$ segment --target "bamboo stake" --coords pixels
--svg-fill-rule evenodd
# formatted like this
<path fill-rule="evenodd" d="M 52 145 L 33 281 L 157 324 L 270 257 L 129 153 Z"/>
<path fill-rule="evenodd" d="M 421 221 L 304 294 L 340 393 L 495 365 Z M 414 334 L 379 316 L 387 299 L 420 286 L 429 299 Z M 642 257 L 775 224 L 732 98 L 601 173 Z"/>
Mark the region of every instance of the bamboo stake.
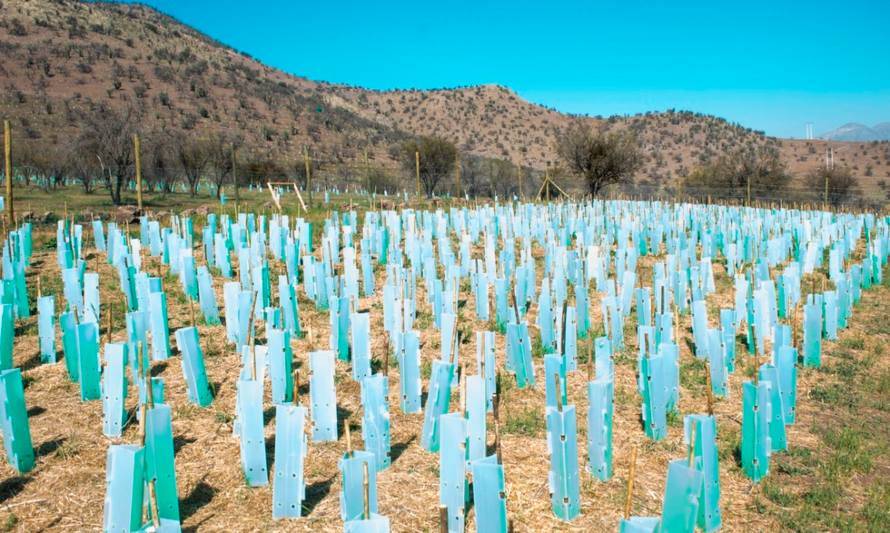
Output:
<path fill-rule="evenodd" d="M 364 500 L 363 519 L 369 520 L 371 516 L 370 507 L 370 488 L 369 477 L 370 479 L 368 462 L 363 462 L 363 490 Z"/>
<path fill-rule="evenodd" d="M 695 447 L 696 429 L 696 425 L 694 421 L 692 421 L 690 429 L 690 445 L 688 455 L 688 462 L 689 468 L 694 468 L 694 453 Z"/>

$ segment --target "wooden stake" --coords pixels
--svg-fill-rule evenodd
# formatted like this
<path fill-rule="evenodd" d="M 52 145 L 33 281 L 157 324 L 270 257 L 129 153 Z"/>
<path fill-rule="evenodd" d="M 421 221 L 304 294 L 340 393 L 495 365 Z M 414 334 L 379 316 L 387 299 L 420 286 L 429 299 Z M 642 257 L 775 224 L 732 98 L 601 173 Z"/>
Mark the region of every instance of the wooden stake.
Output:
<path fill-rule="evenodd" d="M 624 517 L 626 520 L 630 518 L 631 514 L 633 489 L 637 454 L 637 446 L 634 446 L 632 451 L 626 495 L 624 513 Z"/>
<path fill-rule="evenodd" d="M 39 274 L 37 277 L 37 290 L 38 298 L 42 297 L 41 282 L 41 277 Z"/>
<path fill-rule="evenodd" d="M 106 342 L 111 343 L 112 330 L 113 324 L 113 302 L 109 302 L 108 305 L 107 319 L 107 323 Z"/>
<path fill-rule="evenodd" d="M 688 462 L 689 468 L 694 468 L 694 455 L 696 432 L 696 425 L 693 420 L 690 425 L 690 444 L 688 456 Z"/>
<path fill-rule="evenodd" d="M 299 389 L 300 385 L 299 374 L 299 369 L 294 368 L 293 373 L 293 402 L 295 406 L 299 406 Z"/>
<path fill-rule="evenodd" d="M 448 533 L 448 515 L 447 506 L 443 504 L 440 504 L 439 509 L 439 533 Z"/>
<path fill-rule="evenodd" d="M 587 375 L 588 381 L 593 381 L 595 373 L 594 354 L 594 350 L 593 346 L 595 341 L 591 335 L 591 341 L 588 345 L 588 354 Z"/>
<path fill-rule="evenodd" d="M 236 170 L 236 157 L 235 146 L 233 142 L 231 149 L 231 156 L 232 176 L 234 192 L 234 199 L 237 211 L 237 204 L 239 200 L 239 189 Z"/>
<path fill-rule="evenodd" d="M 415 150 L 415 159 L 416 181 L 416 193 L 419 197 L 421 193 L 420 180 L 420 156 L 419 151 Z"/>
<path fill-rule="evenodd" d="M 149 483 L 148 487 L 149 493 L 150 506 L 152 517 L 152 522 L 155 528 L 156 529 L 160 527 L 160 519 L 158 515 L 158 505 L 156 491 L 156 480 L 152 479 Z"/>
<path fill-rule="evenodd" d="M 189 296 L 191 295 L 186 295 L 187 298 L 189 302 L 191 323 L 192 327 L 196 327 L 195 313 L 194 300 Z"/>
<path fill-rule="evenodd" d="M 8 230 L 12 230 L 15 224 L 14 213 L 14 206 L 12 176 L 11 149 L 11 130 L 9 120 L 4 120 L 4 147 L 6 198 L 7 220 Z"/>
<path fill-rule="evenodd" d="M 138 134 L 134 134 L 133 137 L 134 153 L 135 163 L 136 185 L 137 206 L 141 214 L 143 208 L 142 185 L 141 157 L 140 142 Z"/>
<path fill-rule="evenodd" d="M 709 363 L 705 360 L 706 395 L 707 403 L 707 408 L 709 415 L 714 416 L 714 408 L 713 410 L 714 402 L 711 379 L 710 374 L 710 370 Z"/>
<path fill-rule="evenodd" d="M 554 383 L 555 387 L 554 391 L 555 395 L 557 409 L 560 413 L 562 410 L 562 393 L 560 383 L 560 377 L 558 373 L 554 373 Z"/>
<path fill-rule="evenodd" d="M 346 450 L 346 456 L 351 458 L 352 454 L 352 447 L 351 434 L 349 424 L 349 419 L 348 417 L 344 419 L 344 426 Z"/>

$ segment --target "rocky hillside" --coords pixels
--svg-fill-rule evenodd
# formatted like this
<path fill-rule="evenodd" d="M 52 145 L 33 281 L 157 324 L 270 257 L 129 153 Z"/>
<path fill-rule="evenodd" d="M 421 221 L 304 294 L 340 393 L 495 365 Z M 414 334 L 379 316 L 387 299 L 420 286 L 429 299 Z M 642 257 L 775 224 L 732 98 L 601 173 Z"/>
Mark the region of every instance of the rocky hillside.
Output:
<path fill-rule="evenodd" d="M 64 142 L 77 132 L 80 117 L 101 105 L 138 110 L 142 127 L 150 129 L 182 130 L 197 136 L 223 131 L 241 135 L 250 151 L 280 162 L 283 167 L 298 165 L 305 146 L 317 160 L 343 164 L 359 163 L 367 150 L 372 165 L 397 167 L 395 146 L 413 135 L 434 134 L 455 141 L 465 153 L 506 160 L 539 170 L 556 165 L 555 140 L 574 121 L 585 121 L 604 130 L 630 129 L 636 133 L 647 155 L 637 181 L 658 188 L 716 155 L 736 147 L 771 143 L 780 148 L 792 171 L 801 173 L 818 163 L 824 142 L 781 141 L 712 116 L 673 111 L 624 117 L 576 117 L 531 103 L 505 87 L 490 85 L 437 90 L 376 91 L 309 80 L 273 69 L 148 7 L 128 4 L 86 3 L 73 0 L 0 0 L 0 114 L 13 119 L 14 130 L 22 142 L 40 145 Z M 890 174 L 890 144 L 833 143 L 865 179 L 871 177 L 874 184 Z"/>

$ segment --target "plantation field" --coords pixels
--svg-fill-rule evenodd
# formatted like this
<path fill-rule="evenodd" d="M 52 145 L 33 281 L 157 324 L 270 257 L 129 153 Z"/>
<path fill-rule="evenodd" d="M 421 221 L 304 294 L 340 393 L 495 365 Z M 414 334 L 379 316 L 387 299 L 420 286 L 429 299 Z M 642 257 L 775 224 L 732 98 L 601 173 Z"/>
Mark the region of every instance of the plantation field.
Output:
<path fill-rule="evenodd" d="M 746 350 L 742 336 L 736 339 L 736 369 L 729 377 L 727 397 L 715 400 L 722 517 L 725 531 L 882 531 L 890 527 L 890 290 L 890 271 L 885 268 L 883 282 L 866 291 L 837 340 L 822 340 L 822 364 L 818 369 L 798 365 L 797 420 L 787 427 L 788 449 L 772 455 L 769 476 L 755 484 L 743 472 L 741 462 L 742 388 L 765 358 L 754 359 Z M 497 367 L 502 376 L 499 429 L 506 484 L 507 515 L 515 531 L 615 531 L 624 512 L 631 452 L 637 450 L 632 503 L 633 515 L 654 516 L 661 514 L 668 461 L 686 457 L 682 416 L 708 411 L 705 362 L 695 357 L 691 314 L 681 315 L 678 328 L 680 383 L 678 413 L 667 416 L 667 438 L 654 442 L 643 433 L 640 398 L 636 384 L 638 347 L 634 312 L 624 322 L 625 347 L 614 354 L 614 477 L 598 482 L 587 471 L 587 362 L 594 338 L 604 334 L 600 293 L 589 287 L 591 335 L 578 339 L 578 370 L 567 374 L 568 402 L 577 407 L 581 514 L 571 522 L 561 522 L 551 510 L 544 382 L 539 375 L 537 386 L 521 389 L 505 367 L 505 334 L 495 333 Z M 176 274 L 144 248 L 141 270 L 164 280 L 170 334 L 191 324 L 195 312 L 207 374 L 214 396 L 211 406 L 200 408 L 189 402 L 179 354 L 173 342 L 173 358 L 152 363 L 151 375 L 165 380 L 165 403 L 171 406 L 176 478 L 183 530 L 232 531 L 276 530 L 342 531 L 339 496 L 343 483 L 337 465 L 346 448 L 342 424 L 350 424 L 352 447 L 361 450 L 362 392 L 349 363 L 337 360 L 335 378 L 339 432 L 337 442 L 309 442 L 304 470 L 306 491 L 301 519 L 272 520 L 272 486 L 248 488 L 242 469 L 238 439 L 233 434 L 237 382 L 243 364 L 223 325 L 207 326 L 193 308 Z M 33 471 L 20 475 L 5 461 L 0 468 L 0 529 L 21 531 L 102 529 L 106 484 L 106 455 L 109 445 L 139 442 L 138 396 L 131 376 L 126 406 L 130 417 L 121 439 L 104 437 L 102 401 L 81 402 L 78 384 L 70 380 L 63 361 L 41 365 L 38 344 L 36 293 L 56 295 L 56 311 L 64 310 L 62 275 L 56 255 L 56 224 L 33 223 L 33 253 L 26 275 L 32 315 L 15 323 L 14 366 L 21 369 L 36 463 Z M 383 290 L 387 269 L 374 260 L 375 294 L 357 298 L 355 309 L 369 311 L 372 367 L 377 372 L 388 359 L 392 466 L 377 474 L 378 514 L 388 517 L 393 531 L 431 531 L 439 529 L 439 455 L 420 446 L 424 414 L 404 414 L 399 407 L 400 368 L 395 357 L 386 357 Z M 94 246 L 89 220 L 95 216 L 107 221 L 117 213 L 103 194 L 86 195 L 72 188 L 51 193 L 29 188 L 16 191 L 16 213 L 68 215 L 84 225 L 83 257 L 88 271 L 99 273 L 102 312 L 99 324 L 102 342 L 126 342 L 125 302 L 116 270 Z M 267 191 L 241 191 L 241 204 L 179 194 L 145 195 L 147 215 L 170 228 L 172 215 L 190 215 L 195 225 L 195 263 L 206 264 L 200 234 L 209 213 L 235 217 L 238 211 L 270 216 L 277 213 Z M 323 225 L 334 213 L 357 212 L 356 251 L 368 210 L 408 208 L 403 199 L 334 194 L 327 205 L 318 194 L 306 219 L 313 223 L 314 257 L 322 262 Z M 318 310 L 301 286 L 297 293 L 303 337 L 291 339 L 295 367 L 299 368 L 300 398 L 305 405 L 309 397 L 308 352 L 328 349 L 329 313 Z M 441 333 L 435 326 L 427 287 L 417 274 L 415 330 L 419 333 L 423 390 L 427 391 L 432 362 L 440 352 Z M 476 374 L 476 332 L 497 330 L 496 320 L 480 320 L 476 314 L 476 296 L 464 278 L 457 298 L 460 330 L 466 334 L 457 359 Z M 706 297 L 709 316 L 715 323 L 721 308 L 733 306 L 734 285 L 721 256 L 712 260 L 716 290 Z M 269 472 L 274 474 L 275 410 L 266 386 L 263 417 Z M 532 360 L 538 373 L 544 366 L 536 296 L 526 314 L 533 346 Z M 664 250 L 638 258 L 636 287 L 652 286 L 655 263 L 666 259 Z M 820 267 L 801 282 L 803 295 L 830 285 L 826 268 Z M 545 260 L 545 247 L 533 240 L 531 248 L 540 292 Z M 224 320 L 223 278 L 213 269 L 213 289 Z M 283 195 L 283 214 L 301 216 L 295 196 Z M 273 280 L 286 270 L 283 262 L 267 255 Z M 417 209 L 448 209 L 458 204 L 414 203 Z M 493 414 L 488 414 L 488 447 L 494 451 Z M 485 257 L 481 239 L 470 248 L 474 259 Z M 256 345 L 266 344 L 264 323 L 258 323 Z M 475 508 L 468 508 L 467 530 L 475 531 Z M 118 225 L 138 239 L 139 223 Z M 460 408 L 459 393 L 454 390 L 449 411 Z M 864 243 L 862 239 L 852 257 L 861 260 Z M 272 282 L 272 303 L 278 304 L 277 282 Z M 801 339 L 800 322 L 781 320 L 794 326 Z M 569 204 L 552 204 L 553 210 L 570 209 Z M 460 241 L 449 233 L 453 248 Z M 462 204 L 470 212 L 478 206 Z"/>

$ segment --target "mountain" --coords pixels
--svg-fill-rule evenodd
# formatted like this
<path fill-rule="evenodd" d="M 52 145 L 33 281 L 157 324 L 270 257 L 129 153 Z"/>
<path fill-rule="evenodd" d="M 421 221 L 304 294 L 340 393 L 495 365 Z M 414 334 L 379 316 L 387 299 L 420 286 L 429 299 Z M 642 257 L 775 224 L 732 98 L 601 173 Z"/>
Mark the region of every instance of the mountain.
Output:
<path fill-rule="evenodd" d="M 871 129 L 876 132 L 880 140 L 890 140 L 890 122 L 885 122 L 874 125 Z"/>
<path fill-rule="evenodd" d="M 873 127 L 869 127 L 858 123 L 848 123 L 834 130 L 825 133 L 820 136 L 820 139 L 836 141 L 886 141 L 890 140 L 890 123 L 885 122 L 878 124 Z"/>
<path fill-rule="evenodd" d="M 78 134 L 83 118 L 103 106 L 134 111 L 144 132 L 179 132 L 198 138 L 221 132 L 243 138 L 242 156 L 274 161 L 281 172 L 292 174 L 301 168 L 303 149 L 309 150 L 318 169 L 329 162 L 338 179 L 364 163 L 393 170 L 399 168 L 398 148 L 404 140 L 420 135 L 437 135 L 455 142 L 465 154 L 521 164 L 529 171 L 557 171 L 556 139 L 576 121 L 604 131 L 630 130 L 638 137 L 646 162 L 636 177 L 638 183 L 660 191 L 697 166 L 740 146 L 777 146 L 792 172 L 802 174 L 820 162 L 823 142 L 779 140 L 714 116 L 671 110 L 627 116 L 597 117 L 575 116 L 527 101 L 505 86 L 487 85 L 443 89 L 375 91 L 298 77 L 270 67 L 145 5 L 67 0 L 0 0 L 0 115 L 11 118 L 18 146 L 32 144 L 40 150 L 65 143 Z M 874 176 L 884 176 L 890 162 L 878 148 L 848 149 L 849 163 L 863 169 L 873 165 Z"/>

